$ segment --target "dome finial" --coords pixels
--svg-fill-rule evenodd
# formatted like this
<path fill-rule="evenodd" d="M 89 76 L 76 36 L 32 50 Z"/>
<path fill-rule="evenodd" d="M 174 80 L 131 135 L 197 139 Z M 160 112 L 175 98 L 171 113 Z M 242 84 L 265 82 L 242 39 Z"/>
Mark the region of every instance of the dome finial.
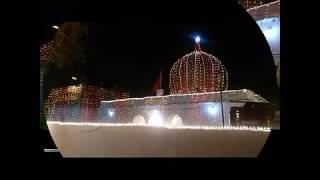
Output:
<path fill-rule="evenodd" d="M 198 35 L 195 39 L 195 41 L 198 45 L 200 42 L 200 37 Z"/>
<path fill-rule="evenodd" d="M 195 40 L 196 44 L 195 47 L 195 51 L 201 51 L 200 44 L 200 37 L 198 36 L 196 36 Z"/>

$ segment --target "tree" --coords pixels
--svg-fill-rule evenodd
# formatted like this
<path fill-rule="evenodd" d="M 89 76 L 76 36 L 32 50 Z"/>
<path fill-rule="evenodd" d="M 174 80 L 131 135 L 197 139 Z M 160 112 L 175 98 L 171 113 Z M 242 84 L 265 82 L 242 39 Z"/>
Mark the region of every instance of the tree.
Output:
<path fill-rule="evenodd" d="M 89 27 L 86 25 L 82 23 L 76 22 L 66 22 L 68 23 L 63 23 L 59 28 L 59 29 L 54 38 L 52 49 L 49 54 L 48 57 L 48 61 L 53 63 L 57 65 L 60 67 L 66 65 L 70 65 L 74 63 L 85 63 L 87 62 L 85 50 L 85 42 L 89 34 Z"/>
<path fill-rule="evenodd" d="M 68 22 L 62 23 L 59 27 L 59 29 L 55 35 L 49 50 L 41 67 L 45 74 L 43 82 L 44 82 L 44 90 L 43 94 L 46 98 L 52 89 L 60 86 L 64 86 L 71 82 L 69 80 L 73 74 L 74 76 L 75 70 L 82 73 L 85 71 L 83 69 L 77 70 L 74 68 L 79 66 L 84 67 L 87 62 L 87 40 L 90 34 L 90 29 L 91 25 L 78 22 Z M 45 117 L 41 108 L 40 121 L 41 121 L 40 125 L 42 128 L 45 124 Z M 81 81 L 85 80 L 82 74 Z"/>
<path fill-rule="evenodd" d="M 45 81 L 46 85 L 46 90 L 49 91 L 57 86 L 63 86 L 67 85 L 67 83 L 71 76 L 78 73 L 73 71 L 85 72 L 83 69 L 87 61 L 87 40 L 90 34 L 89 24 L 86 24 L 78 22 L 65 22 L 60 25 L 58 30 L 54 38 L 50 52 L 48 53 L 46 66 L 45 70 L 46 74 Z M 83 67 L 83 68 L 78 69 L 74 67 Z M 47 95 L 50 92 L 46 92 Z"/>

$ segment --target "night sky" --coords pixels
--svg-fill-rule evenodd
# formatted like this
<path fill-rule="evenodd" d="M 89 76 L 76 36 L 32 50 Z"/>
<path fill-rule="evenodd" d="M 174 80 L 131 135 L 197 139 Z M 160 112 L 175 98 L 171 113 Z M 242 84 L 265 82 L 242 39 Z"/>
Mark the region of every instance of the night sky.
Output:
<path fill-rule="evenodd" d="M 141 97 L 156 94 L 152 93 L 152 88 L 161 69 L 163 72 L 163 86 L 166 95 L 169 93 L 168 84 L 170 68 L 179 58 L 194 50 L 194 39 L 197 34 L 201 37 L 201 50 L 218 57 L 225 66 L 229 75 L 229 89 L 239 89 L 246 88 L 260 94 L 268 100 L 272 101 L 277 91 L 275 74 L 276 74 L 271 52 L 263 35 L 253 19 L 252 19 L 240 5 L 230 8 L 223 14 L 219 6 L 212 7 L 210 12 L 201 16 L 190 18 L 186 17 L 182 18 L 158 18 L 146 20 L 141 19 L 135 20 L 123 19 L 101 22 L 95 22 L 100 25 L 96 29 L 95 33 L 91 35 L 88 45 L 92 52 L 88 59 L 88 63 L 84 68 L 74 69 L 72 73 L 76 75 L 85 74 L 92 83 L 96 83 L 103 82 L 104 86 L 111 88 L 116 86 L 121 89 L 130 93 L 132 97 Z M 52 39 L 56 30 L 50 27 L 51 23 L 45 22 L 42 27 L 40 44 L 47 42 Z"/>

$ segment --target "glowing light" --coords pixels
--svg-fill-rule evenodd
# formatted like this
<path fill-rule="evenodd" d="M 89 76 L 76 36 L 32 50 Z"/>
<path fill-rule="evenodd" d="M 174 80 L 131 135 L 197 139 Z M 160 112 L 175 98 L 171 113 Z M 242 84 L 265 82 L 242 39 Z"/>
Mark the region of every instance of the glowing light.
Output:
<path fill-rule="evenodd" d="M 56 25 L 55 25 L 51 27 L 54 27 L 52 28 L 58 29 L 60 28 Z"/>
<path fill-rule="evenodd" d="M 216 115 L 217 111 L 217 108 L 212 104 L 210 105 L 209 105 L 208 109 L 208 113 L 211 115 Z"/>
<path fill-rule="evenodd" d="M 163 124 L 163 120 L 158 110 L 154 110 L 152 113 L 152 114 L 148 122 L 149 125 L 157 126 L 161 126 Z"/>
<path fill-rule="evenodd" d="M 89 86 L 73 86 L 69 87 L 65 87 L 56 89 L 51 93 L 45 105 L 45 113 L 47 120 L 81 121 L 100 122 L 105 122 L 106 119 L 116 123 L 120 122 L 125 123 L 132 122 L 133 114 L 127 113 L 127 111 L 137 113 L 137 114 L 142 112 L 135 112 L 136 108 L 144 110 L 145 106 L 147 111 L 152 105 L 153 108 L 158 109 L 152 117 L 151 116 L 154 109 L 152 109 L 145 122 L 148 123 L 151 118 L 150 124 L 166 124 L 165 117 L 167 120 L 167 114 L 163 115 L 159 108 L 170 108 L 170 104 L 175 103 L 201 103 L 201 112 L 196 112 L 189 115 L 188 119 L 192 118 L 191 123 L 202 125 L 198 120 L 204 116 L 211 116 L 207 121 L 216 121 L 215 116 L 209 115 L 209 112 L 214 112 L 212 108 L 208 110 L 210 104 L 213 104 L 216 109 L 218 115 L 220 111 L 220 103 L 218 103 L 219 97 L 216 92 L 199 93 L 162 96 L 158 96 L 139 98 L 132 98 L 110 101 L 102 101 L 108 99 L 108 91 L 102 88 L 97 88 Z M 248 99 L 252 102 L 261 102 L 256 98 L 254 93 L 248 90 L 245 94 L 242 90 L 231 90 L 227 91 L 223 91 L 225 101 L 232 101 L 234 98 L 239 99 Z M 111 111 L 109 116 L 108 111 L 110 110 L 114 111 L 114 115 Z M 184 112 L 173 112 L 177 115 Z M 59 102 L 67 102 L 62 104 L 56 104 Z M 167 123 L 171 125 L 172 121 Z M 84 97 L 82 91 L 86 95 Z M 133 105 L 134 109 L 130 109 Z"/>
<path fill-rule="evenodd" d="M 44 149 L 44 152 L 59 152 L 59 150 L 57 149 Z"/>
<path fill-rule="evenodd" d="M 183 123 L 181 118 L 179 117 L 181 116 L 175 115 L 171 122 L 171 125 L 175 127 L 179 126 L 183 126 Z"/>
<path fill-rule="evenodd" d="M 263 32 L 267 40 L 271 40 L 277 37 L 278 37 L 278 32 L 276 28 L 267 28 L 269 29 L 265 29 Z"/>
<path fill-rule="evenodd" d="M 145 121 L 144 117 L 143 116 L 139 114 L 140 115 L 135 116 L 133 120 L 133 124 L 146 124 Z"/>
<path fill-rule="evenodd" d="M 114 114 L 115 113 L 111 110 L 109 110 L 108 113 L 108 115 L 112 117 Z"/>
<path fill-rule="evenodd" d="M 198 43 L 200 42 L 200 37 L 198 35 L 195 39 L 195 42 Z"/>
<path fill-rule="evenodd" d="M 274 54 L 279 54 L 280 48 L 280 19 L 278 18 L 265 18 L 267 19 L 257 21 L 258 26 L 259 26 L 263 33 L 265 37 L 268 42 L 271 49 Z"/>
<path fill-rule="evenodd" d="M 76 77 L 72 77 L 73 80 L 77 80 L 77 78 Z"/>

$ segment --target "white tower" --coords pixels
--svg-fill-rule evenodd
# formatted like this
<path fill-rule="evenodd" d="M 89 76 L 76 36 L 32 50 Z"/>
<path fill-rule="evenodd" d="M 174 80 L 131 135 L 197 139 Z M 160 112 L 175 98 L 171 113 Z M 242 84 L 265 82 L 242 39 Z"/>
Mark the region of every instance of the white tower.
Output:
<path fill-rule="evenodd" d="M 162 88 L 162 71 L 160 71 L 160 89 L 157 89 L 156 94 L 156 96 L 163 96 L 164 94 L 164 90 Z"/>

